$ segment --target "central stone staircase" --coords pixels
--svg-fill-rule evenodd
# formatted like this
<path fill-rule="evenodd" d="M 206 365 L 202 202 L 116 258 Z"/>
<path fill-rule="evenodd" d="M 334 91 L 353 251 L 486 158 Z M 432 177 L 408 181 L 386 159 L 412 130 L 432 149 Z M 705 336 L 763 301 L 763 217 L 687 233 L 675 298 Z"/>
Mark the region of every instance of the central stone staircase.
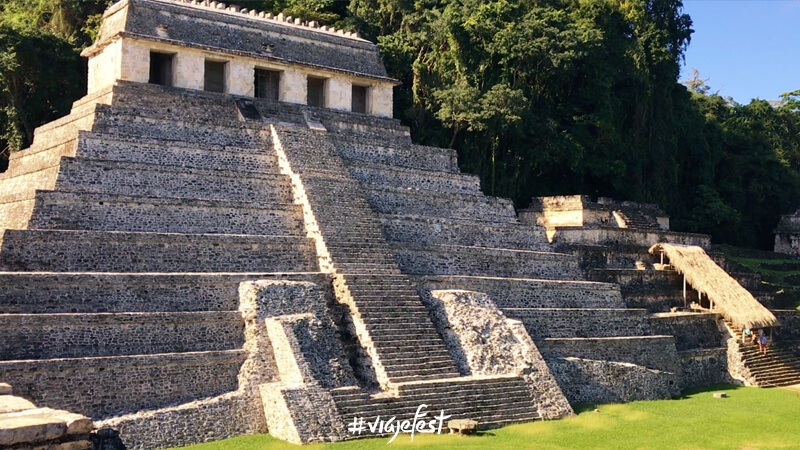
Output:
<path fill-rule="evenodd" d="M 400 271 L 382 234 L 379 222 L 360 192 L 358 182 L 350 178 L 336 151 L 325 136 L 313 131 L 274 126 L 275 136 L 280 142 L 293 171 L 302 181 L 310 207 L 314 214 L 331 260 L 331 270 L 338 275 L 335 279 L 340 302 L 350 305 L 353 320 L 362 331 L 361 342 L 366 344 L 380 383 L 385 385 L 404 382 L 457 377 L 459 373 L 408 278 Z"/>

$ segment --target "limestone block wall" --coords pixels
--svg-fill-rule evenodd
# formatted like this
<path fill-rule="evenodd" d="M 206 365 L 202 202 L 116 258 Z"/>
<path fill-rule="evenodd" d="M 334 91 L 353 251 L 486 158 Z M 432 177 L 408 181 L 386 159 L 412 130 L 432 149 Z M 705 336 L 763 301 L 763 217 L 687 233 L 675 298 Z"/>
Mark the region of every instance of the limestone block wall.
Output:
<path fill-rule="evenodd" d="M 515 335 L 506 324 L 507 319 L 485 294 L 476 292 L 453 290 L 433 290 L 424 298 L 437 328 L 441 331 L 446 344 L 462 375 L 490 375 L 507 374 L 520 372 L 525 365 L 524 350 Z"/>
<path fill-rule="evenodd" d="M 643 336 L 651 334 L 646 310 L 636 309 L 576 309 L 554 308 L 504 308 L 505 314 L 522 322 L 530 335 L 535 339 L 550 338 L 593 337 L 637 336 Z"/>
<path fill-rule="evenodd" d="M 649 321 L 653 334 L 670 335 L 675 336 L 675 344 L 678 351 L 694 349 L 713 349 L 724 345 L 724 339 L 718 328 L 717 322 L 718 318 L 716 314 L 684 313 L 660 313 L 652 316 Z"/>
<path fill-rule="evenodd" d="M 29 228 L 36 229 L 111 231 L 184 233 L 259 234 L 293 235 L 302 229 L 302 218 L 296 206 L 279 204 L 262 208 L 248 202 L 217 202 L 205 200 L 189 200 L 170 198 L 140 197 L 109 194 L 84 194 L 79 196 L 69 192 L 38 192 L 36 197 L 39 202 L 31 217 Z"/>
<path fill-rule="evenodd" d="M 548 362 L 558 358 L 571 357 L 618 362 L 625 362 L 657 370 L 674 373 L 678 373 L 680 367 L 675 346 L 675 339 L 671 336 L 645 336 L 641 337 L 584 338 L 547 338 L 536 342 L 542 354 Z"/>
<path fill-rule="evenodd" d="M 790 255 L 800 255 L 800 236 L 787 232 L 780 232 L 775 234 L 774 252 Z"/>
<path fill-rule="evenodd" d="M 642 400 L 652 400 L 670 398 L 678 395 L 680 391 L 676 374 L 629 363 L 573 357 L 565 357 L 547 361 L 569 401 L 573 403 L 615 403 Z"/>
<path fill-rule="evenodd" d="M 695 387 L 734 382 L 728 371 L 728 367 L 727 348 L 723 346 L 717 348 L 697 349 L 678 352 L 681 365 L 681 388 Z"/>
<path fill-rule="evenodd" d="M 627 228 L 610 228 L 604 227 L 588 229 L 578 228 L 558 227 L 555 231 L 552 241 L 557 244 L 611 245 L 627 245 L 649 247 L 661 242 L 666 242 L 687 245 L 699 246 L 708 249 L 712 243 L 709 235 L 652 230 L 643 230 Z"/>
<path fill-rule="evenodd" d="M 286 236 L 201 235 L 141 234 L 120 232 L 111 234 L 103 232 L 38 230 L 6 230 L 2 237 L 2 251 L 0 255 L 0 268 L 14 271 L 152 272 L 310 272 L 316 270 L 316 255 L 307 238 Z"/>
<path fill-rule="evenodd" d="M 512 226 L 493 226 L 486 224 L 467 223 L 441 218 L 409 217 L 398 216 L 385 216 L 380 219 L 385 235 L 390 241 L 426 244 L 451 244 L 465 246 L 473 246 L 542 251 L 548 250 L 543 231 L 535 228 Z"/>
<path fill-rule="evenodd" d="M 528 251 L 519 251 L 443 245 L 393 244 L 396 262 L 404 272 L 414 275 L 471 275 L 475 276 L 550 279 L 575 279 L 580 277 L 580 271 L 576 260 L 569 256 L 557 254 Z"/>
<path fill-rule="evenodd" d="M 245 339 L 238 366 L 238 383 L 219 395 L 173 406 L 105 419 L 98 425 L 118 430 L 125 445 L 133 450 L 179 446 L 256 433 L 266 433 L 286 439 L 292 436 L 298 437 L 297 443 L 319 440 L 333 440 L 346 431 L 331 428 L 330 424 L 343 428 L 341 421 L 332 421 L 337 414 L 329 392 L 319 384 L 341 386 L 354 382 L 336 333 L 327 311 L 327 299 L 331 294 L 328 279 L 316 274 L 314 280 L 325 282 L 321 284 L 296 279 L 279 279 L 245 280 L 235 286 L 238 296 L 238 308 L 245 323 Z M 228 298 L 230 286 L 226 286 L 221 296 Z"/>
<path fill-rule="evenodd" d="M 618 291 L 615 286 L 609 284 L 571 281 L 521 279 L 464 276 L 427 276 L 418 278 L 420 289 L 431 290 L 453 288 L 487 293 L 500 309 L 510 308 L 622 308 L 623 304 Z"/>
<path fill-rule="evenodd" d="M 257 395 L 241 390 L 160 409 L 138 411 L 133 414 L 106 419 L 96 422 L 99 428 L 110 428 L 117 431 L 128 450 L 140 450 L 188 445 L 214 441 L 233 437 L 268 432 L 263 410 Z"/>
<path fill-rule="evenodd" d="M 572 410 L 535 345 L 523 328 L 517 323 L 506 318 L 485 293 L 457 290 L 432 290 L 422 296 L 423 301 L 430 309 L 432 318 L 461 374 L 478 376 L 515 374 L 523 376 L 537 406 L 541 417 L 551 419 L 572 415 Z"/>
<path fill-rule="evenodd" d="M 291 189 L 287 178 L 271 174 L 252 173 L 239 175 L 221 170 L 212 170 L 189 168 L 159 167 L 158 165 L 108 161 L 74 160 L 65 160 L 61 165 L 57 181 L 59 190 L 140 196 L 197 198 L 201 199 L 261 202 L 268 203 L 291 203 Z"/>
<path fill-rule="evenodd" d="M 180 274 L 79 274 L 7 273 L 0 275 L 0 308 L 8 314 L 148 312 L 234 311 L 239 307 L 238 288 L 240 282 L 261 279 L 307 281 L 322 285 L 331 283 L 321 274 Z M 39 295 L 31 296 L 30 291 L 35 291 Z"/>
<path fill-rule="evenodd" d="M 240 349 L 218 352 L 170 354 L 114 357 L 11 361 L 0 361 L 0 370 L 6 379 L 13 383 L 19 395 L 31 399 L 42 406 L 70 410 L 95 418 L 108 417 L 115 414 L 145 410 L 171 403 L 182 403 L 235 390 L 237 386 L 237 375 L 246 355 Z"/>
<path fill-rule="evenodd" d="M 0 333 L 7 338 L 0 342 L 0 360 L 45 359 L 150 354 L 235 349 L 243 344 L 243 326 L 239 314 L 234 312 L 174 313 L 163 313 L 71 314 L 6 315 L 0 323 Z"/>
<path fill-rule="evenodd" d="M 309 382 L 313 380 L 327 389 L 356 384 L 350 367 L 345 358 L 345 354 L 336 327 L 328 313 L 324 291 L 317 285 L 307 282 L 297 282 L 266 280 L 242 283 L 240 287 L 240 300 L 247 315 L 254 315 L 255 320 L 266 320 L 266 330 L 270 337 L 279 335 L 285 344 L 275 348 L 277 359 L 280 351 L 282 360 L 277 363 L 279 367 L 289 367 L 299 372 L 290 380 L 280 380 L 284 382 Z"/>
<path fill-rule="evenodd" d="M 583 212 L 584 206 L 589 200 L 587 196 L 573 195 L 575 196 L 561 196 L 534 198 L 529 209 L 524 209 L 519 211 L 519 217 L 521 222 L 525 223 L 543 226 L 550 228 L 561 226 L 584 226 L 584 220 Z"/>
<path fill-rule="evenodd" d="M 274 155 L 248 147 L 239 147 L 177 141 L 161 141 L 115 135 L 86 132 L 80 132 L 77 144 L 76 156 L 94 159 L 102 159 L 159 165 L 181 166 L 208 169 L 240 170 L 245 169 L 249 172 L 274 172 L 277 162 Z"/>
<path fill-rule="evenodd" d="M 378 186 L 433 190 L 439 192 L 451 192 L 478 195 L 482 195 L 479 178 L 473 175 L 452 174 L 448 172 L 434 172 L 427 170 L 410 169 L 405 167 L 363 164 L 350 166 L 350 172 L 354 177 L 363 182 Z"/>
<path fill-rule="evenodd" d="M 368 199 L 373 209 L 381 213 L 456 218 L 468 218 L 490 222 L 501 223 L 516 222 L 516 217 L 511 200 L 473 195 L 446 194 L 433 191 L 424 191 L 395 188 L 375 188 L 368 191 Z"/>
<path fill-rule="evenodd" d="M 245 314 L 257 321 L 264 320 L 280 381 L 260 385 L 259 389 L 270 434 L 274 436 L 297 444 L 318 441 L 342 440 L 347 434 L 328 389 L 345 386 L 355 386 L 355 380 L 351 369 L 347 362 L 337 331 L 327 312 L 323 290 L 311 283 L 293 282 L 256 281 L 241 284 L 240 293 Z"/>
<path fill-rule="evenodd" d="M 360 142 L 342 142 L 337 147 L 342 157 L 348 160 L 372 162 L 390 165 L 449 172 L 458 173 L 457 157 L 455 151 L 448 149 L 443 149 L 431 147 L 404 145 L 393 146 L 379 141 L 366 139 Z"/>
<path fill-rule="evenodd" d="M 800 311 L 794 310 L 772 310 L 773 313 L 782 325 L 774 330 L 774 335 L 776 339 L 783 340 L 800 340 Z"/>

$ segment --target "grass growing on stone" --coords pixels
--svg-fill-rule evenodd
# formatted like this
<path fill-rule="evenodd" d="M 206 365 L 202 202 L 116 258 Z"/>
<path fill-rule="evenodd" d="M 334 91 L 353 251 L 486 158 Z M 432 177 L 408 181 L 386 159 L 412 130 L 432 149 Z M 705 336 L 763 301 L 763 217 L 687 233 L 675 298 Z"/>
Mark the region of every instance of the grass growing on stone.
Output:
<path fill-rule="evenodd" d="M 400 436 L 387 447 L 388 438 L 352 441 L 342 443 L 309 445 L 301 448 L 311 450 L 325 449 L 347 450 L 387 448 L 402 449 L 420 448 L 441 450 L 450 449 L 668 449 L 796 449 L 800 448 L 800 391 L 783 389 L 764 389 L 728 386 L 689 390 L 678 400 L 643 401 L 625 404 L 583 405 L 578 408 L 576 417 L 561 420 L 514 425 L 486 432 L 476 437 L 417 435 L 411 443 L 409 436 Z M 187 447 L 193 450 L 263 450 L 296 449 L 300 447 L 284 443 L 265 435 L 243 437 Z M 711 393 L 725 391 L 730 398 L 716 399 Z"/>
<path fill-rule="evenodd" d="M 726 258 L 760 274 L 765 288 L 771 290 L 775 296 L 777 303 L 774 307 L 781 309 L 800 309 L 800 260 L 789 256 L 771 252 L 735 247 L 728 245 L 715 245 L 712 249 L 722 252 Z"/>

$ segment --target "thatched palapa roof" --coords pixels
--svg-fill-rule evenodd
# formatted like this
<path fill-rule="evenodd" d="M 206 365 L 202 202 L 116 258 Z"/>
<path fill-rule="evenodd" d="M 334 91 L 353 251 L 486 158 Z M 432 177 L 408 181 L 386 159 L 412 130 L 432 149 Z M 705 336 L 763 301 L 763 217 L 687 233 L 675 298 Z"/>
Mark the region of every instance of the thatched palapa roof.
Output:
<path fill-rule="evenodd" d="M 661 251 L 667 256 L 671 264 L 678 272 L 683 274 L 690 285 L 699 292 L 707 295 L 724 317 L 732 322 L 736 327 L 752 329 L 779 325 L 776 317 L 735 280 L 714 262 L 701 247 L 663 243 L 651 246 L 649 253 L 656 254 Z"/>

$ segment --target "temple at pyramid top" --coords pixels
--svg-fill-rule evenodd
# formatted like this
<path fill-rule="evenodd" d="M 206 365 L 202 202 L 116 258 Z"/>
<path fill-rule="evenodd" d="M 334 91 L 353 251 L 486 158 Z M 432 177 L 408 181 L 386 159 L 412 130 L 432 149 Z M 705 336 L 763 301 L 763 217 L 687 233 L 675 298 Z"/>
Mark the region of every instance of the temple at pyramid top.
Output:
<path fill-rule="evenodd" d="M 388 77 L 376 45 L 355 34 L 280 14 L 275 15 L 213 1 L 159 0 L 121 0 L 107 9 L 96 42 L 81 53 L 89 59 L 89 94 L 122 80 L 262 98 L 386 117 L 392 117 L 392 88 L 399 82 Z"/>

